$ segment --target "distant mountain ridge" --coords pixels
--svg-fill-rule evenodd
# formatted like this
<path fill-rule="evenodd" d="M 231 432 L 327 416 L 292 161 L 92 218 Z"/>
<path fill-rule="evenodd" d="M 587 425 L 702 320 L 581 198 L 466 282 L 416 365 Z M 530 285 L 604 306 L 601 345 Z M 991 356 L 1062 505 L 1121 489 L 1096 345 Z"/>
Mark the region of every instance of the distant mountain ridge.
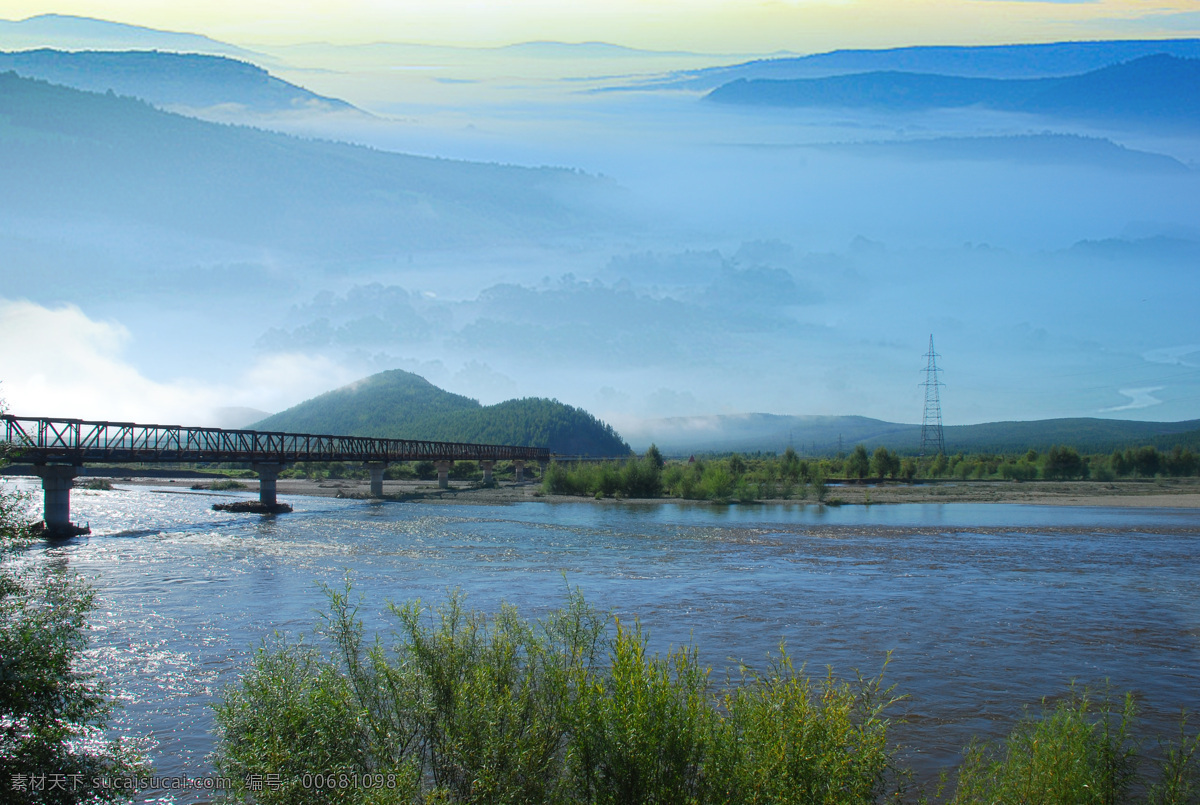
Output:
<path fill-rule="evenodd" d="M 1053 77 L 1076 75 L 1155 54 L 1165 54 L 1182 58 L 1200 58 L 1200 38 L 1156 40 L 1114 40 L 985 46 L 916 46 L 875 50 L 840 50 L 806 56 L 759 59 L 740 64 L 684 72 L 656 82 L 661 85 L 694 90 L 712 89 L 736 80 L 817 78 L 870 72 L 893 71 L 963 77 L 1009 79 Z"/>
<path fill-rule="evenodd" d="M 862 443 L 871 449 L 881 445 L 891 450 L 914 452 L 920 448 L 921 425 L 888 422 L 860 416 L 794 416 L 763 414 L 746 414 L 671 418 L 645 421 L 636 429 L 626 429 L 633 449 L 642 451 L 653 441 L 666 455 L 686 455 L 699 452 L 755 452 L 782 453 L 789 445 L 803 455 L 829 455 Z M 1012 452 L 1030 449 L 1043 450 L 1055 445 L 1070 445 L 1088 452 L 1102 452 L 1150 444 L 1166 449 L 1178 444 L 1200 448 L 1200 420 L 1176 422 L 1150 422 L 1088 418 L 1069 418 L 1022 422 L 1000 422 L 944 427 L 947 452 Z"/>
<path fill-rule="evenodd" d="M 198 34 L 169 31 L 81 16 L 58 14 L 43 14 L 20 20 L 0 20 L 0 49 L 54 48 L 90 50 L 154 50 L 221 55 L 244 59 L 260 60 L 261 54 Z"/>
<path fill-rule="evenodd" d="M 81 90 L 103 93 L 110 90 L 119 95 L 135 97 L 159 107 L 200 109 L 223 105 L 235 104 L 257 112 L 269 113 L 283 111 L 357 111 L 352 105 L 337 99 L 321 96 L 271 75 L 257 65 L 223 56 L 151 51 L 70 51 L 39 49 L 15 52 L 0 52 L 0 72 L 11 70 L 24 77 L 39 79 Z"/>
<path fill-rule="evenodd" d="M 554 400 L 527 397 L 482 407 L 476 400 L 442 390 L 417 375 L 400 370 L 385 371 L 324 394 L 253 424 L 253 429 L 303 433 L 366 436 L 490 444 L 506 444 L 549 448 L 552 452 L 566 455 L 621 456 L 629 454 L 629 447 L 614 430 L 585 411 Z"/>
<path fill-rule="evenodd" d="M 302 139 L 246 127 L 214 124 L 162 111 L 135 99 L 85 92 L 0 72 L 0 146 L 5 152 L 5 193 L 0 195 L 0 214 L 77 223 L 82 217 L 111 224 L 158 227 L 198 236 L 334 255 L 390 254 L 417 249 L 444 249 L 481 243 L 520 243 L 615 226 L 618 212 L 609 202 L 612 184 L 569 169 L 529 168 L 412 156 L 351 145 Z"/>
<path fill-rule="evenodd" d="M 1003 161 L 1050 165 L 1084 165 L 1115 170 L 1187 174 L 1192 168 L 1171 156 L 1127 148 L 1108 139 L 1067 134 L 1044 134 L 1025 135 L 958 137 L 938 137 L 917 139 L 833 144 L 814 146 L 817 150 L 840 151 L 869 156 L 913 158 L 936 160 Z"/>
<path fill-rule="evenodd" d="M 892 111 L 903 111 L 976 107 L 1005 111 L 1109 121 L 1114 120 L 1200 128 L 1200 106 L 1194 102 L 1200 95 L 1200 59 L 1186 59 L 1164 54 L 1155 54 L 1078 75 L 1055 78 L 1013 79 L 978 78 L 888 71 L 808 79 L 775 80 L 761 79 L 739 79 L 713 90 L 706 98 L 724 104 L 785 107 L 867 108 Z"/>

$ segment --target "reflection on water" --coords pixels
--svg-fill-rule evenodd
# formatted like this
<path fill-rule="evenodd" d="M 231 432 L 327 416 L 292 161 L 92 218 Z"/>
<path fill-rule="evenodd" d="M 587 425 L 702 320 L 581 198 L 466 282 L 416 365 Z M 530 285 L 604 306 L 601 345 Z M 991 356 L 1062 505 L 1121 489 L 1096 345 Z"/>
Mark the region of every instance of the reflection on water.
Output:
<path fill-rule="evenodd" d="M 1072 679 L 1136 691 L 1148 723 L 1169 732 L 1180 707 L 1200 706 L 1200 513 L 1178 510 L 1126 510 L 967 504 L 856 507 L 524 504 L 501 507 L 445 506 L 292 498 L 295 513 L 273 519 L 211 512 L 214 496 L 119 488 L 111 492 L 74 492 L 74 515 L 91 523 L 94 535 L 50 550 L 93 581 L 99 593 L 90 657 L 126 705 L 116 729 L 154 737 L 157 773 L 199 775 L 211 770 L 204 756 L 213 749 L 211 701 L 224 685 L 234 682 L 249 653 L 274 631 L 297 634 L 312 630 L 323 601 L 318 585 L 352 577 L 370 627 L 385 627 L 384 602 L 412 599 L 440 600 L 448 588 L 462 587 L 472 605 L 490 610 L 504 599 L 534 617 L 562 603 L 567 584 L 580 587 L 592 604 L 641 619 L 656 650 L 693 639 L 719 679 L 738 660 L 757 665 L 782 642 L 817 675 L 829 664 L 840 674 L 877 672 L 891 650 L 887 678 L 909 697 L 896 713 L 907 720 L 893 734 L 911 748 L 904 759 L 925 773 L 953 760 L 971 735 L 1000 735 L 1025 705 L 1061 692 Z"/>

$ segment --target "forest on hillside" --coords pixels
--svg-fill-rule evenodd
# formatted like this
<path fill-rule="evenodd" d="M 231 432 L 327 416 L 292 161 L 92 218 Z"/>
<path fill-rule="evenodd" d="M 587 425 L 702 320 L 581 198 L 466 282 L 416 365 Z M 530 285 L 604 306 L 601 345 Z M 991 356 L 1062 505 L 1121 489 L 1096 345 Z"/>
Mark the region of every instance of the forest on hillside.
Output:
<path fill-rule="evenodd" d="M 256 423 L 256 430 L 461 442 L 480 444 L 504 444 L 545 447 L 558 454 L 603 457 L 621 457 L 631 454 L 629 446 L 610 425 L 603 423 L 586 411 L 555 400 L 529 397 L 483 407 L 474 399 L 444 391 L 419 376 L 400 370 L 379 373 L 346 387 L 331 391 Z"/>

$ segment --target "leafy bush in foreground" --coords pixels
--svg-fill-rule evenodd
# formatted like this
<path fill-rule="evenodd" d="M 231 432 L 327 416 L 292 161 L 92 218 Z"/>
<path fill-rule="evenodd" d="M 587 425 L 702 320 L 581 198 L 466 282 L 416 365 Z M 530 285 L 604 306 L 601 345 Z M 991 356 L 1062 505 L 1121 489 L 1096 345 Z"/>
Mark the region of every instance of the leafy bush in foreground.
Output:
<path fill-rule="evenodd" d="M 85 584 L 67 569 L 42 562 L 20 564 L 17 557 L 32 543 L 20 496 L 0 488 L 0 789 L 2 801 L 13 804 L 106 802 L 130 799 L 129 792 L 105 783 L 148 772 L 136 747 L 127 743 L 103 740 L 102 731 L 114 704 L 101 681 L 79 668 L 87 641 L 87 614 L 92 607 L 92 594 Z"/>
<path fill-rule="evenodd" d="M 1126 694 L 1118 709 L 1107 696 L 1096 702 L 1088 692 L 1071 691 L 1071 695 L 1035 717 L 1026 714 L 1003 743 L 992 745 L 977 743 L 968 748 L 961 766 L 954 803 L 1031 802 L 1039 801 L 1085 805 L 1109 805 L 1128 801 L 1130 789 L 1137 777 L 1138 750 L 1130 732 L 1136 714 L 1132 696 Z"/>
<path fill-rule="evenodd" d="M 280 774 L 278 786 L 235 790 L 235 800 L 262 803 L 367 803 L 431 801 L 506 803 L 733 803 L 756 802 L 857 803 L 880 801 L 895 787 L 883 710 L 892 702 L 879 679 L 814 684 L 795 669 L 784 653 L 761 678 L 747 671 L 736 688 L 719 695 L 692 647 L 648 657 L 644 632 L 593 610 L 576 592 L 562 609 L 537 622 L 524 621 L 508 606 L 492 617 L 466 609 L 458 595 L 432 611 L 415 603 L 391 608 L 399 623 L 390 643 L 366 642 L 348 591 L 327 591 L 331 605 L 324 634 L 327 649 L 281 642 L 261 648 L 240 686 L 228 690 L 216 711 L 222 737 L 215 759 L 219 771 L 236 782 Z M 319 788 L 313 775 L 380 780 L 383 785 Z"/>
<path fill-rule="evenodd" d="M 1200 801 L 1200 735 L 1187 733 L 1184 718 L 1178 740 L 1147 754 L 1133 734 L 1136 712 L 1131 696 L 1118 701 L 1073 688 L 1062 700 L 1020 720 L 1005 740 L 968 746 L 952 793 L 932 796 L 906 791 L 907 772 L 894 766 L 885 713 L 897 699 L 879 676 L 845 681 L 830 675 L 815 682 L 782 651 L 761 674 L 747 669 L 724 690 L 715 690 L 692 645 L 651 657 L 642 629 L 594 610 L 575 592 L 563 607 L 537 622 L 526 621 L 507 605 L 492 617 L 467 608 L 458 594 L 432 610 L 417 602 L 390 608 L 398 623 L 390 642 L 367 642 L 348 588 L 327 593 L 331 604 L 321 644 L 277 642 L 261 648 L 239 686 L 228 689 L 216 710 L 222 738 L 215 758 L 219 771 L 235 781 L 234 801 L 274 804 L 441 802 L 484 803 L 780 803 L 846 805 L 899 801 L 946 802 L 955 805 L 1116 805 L 1194 805 Z M 244 782 L 275 776 L 276 784 L 251 790 Z"/>

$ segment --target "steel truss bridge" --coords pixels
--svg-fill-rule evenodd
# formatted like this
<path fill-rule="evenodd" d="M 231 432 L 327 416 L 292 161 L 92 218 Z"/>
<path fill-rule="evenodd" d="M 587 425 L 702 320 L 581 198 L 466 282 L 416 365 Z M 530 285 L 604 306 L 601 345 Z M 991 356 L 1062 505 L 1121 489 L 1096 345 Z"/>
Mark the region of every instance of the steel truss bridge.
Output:
<path fill-rule="evenodd" d="M 303 434 L 62 419 L 4 416 L 4 440 L 21 458 L 35 464 L 64 463 L 79 465 L 86 463 L 221 462 L 271 463 L 320 462 L 366 462 L 488 460 L 548 461 L 551 455 L 547 448 L 344 436 Z"/>
<path fill-rule="evenodd" d="M 446 488 L 448 468 L 453 461 L 478 460 L 484 468 L 485 481 L 490 481 L 493 462 L 507 460 L 516 463 L 518 481 L 525 461 L 548 462 L 552 456 L 547 448 L 259 431 L 3 415 L 3 445 L 18 459 L 32 463 L 42 479 L 45 496 L 45 523 L 48 530 L 69 530 L 69 489 L 79 467 L 86 463 L 153 463 L 234 462 L 251 464 L 260 477 L 260 503 L 274 507 L 276 480 L 284 466 L 298 462 L 363 462 L 371 470 L 371 494 L 382 495 L 382 473 L 388 463 L 415 460 L 437 462 L 440 487 Z"/>

